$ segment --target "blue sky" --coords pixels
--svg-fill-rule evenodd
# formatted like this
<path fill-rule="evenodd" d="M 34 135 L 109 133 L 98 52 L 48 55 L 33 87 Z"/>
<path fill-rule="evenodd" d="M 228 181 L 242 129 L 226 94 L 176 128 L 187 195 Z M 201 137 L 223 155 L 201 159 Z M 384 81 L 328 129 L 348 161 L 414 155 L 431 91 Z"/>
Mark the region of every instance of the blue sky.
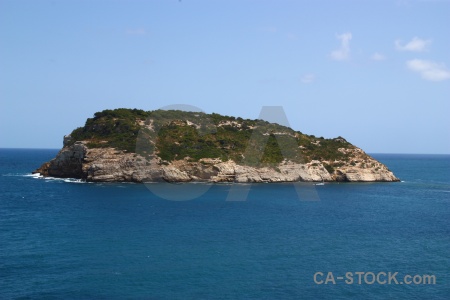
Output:
<path fill-rule="evenodd" d="M 81 0 L 73 1 L 0 1 L 0 147 L 61 148 L 63 135 L 80 126 L 97 111 L 121 107 L 151 110 L 174 104 L 195 105 L 204 111 L 257 119 L 262 106 L 282 105 L 292 127 L 305 133 L 330 138 L 340 135 L 370 153 L 450 153 L 450 31 L 450 2 L 442 0 L 416 1 L 403 0 L 383 1 L 196 1 L 192 0 L 116 1 Z"/>

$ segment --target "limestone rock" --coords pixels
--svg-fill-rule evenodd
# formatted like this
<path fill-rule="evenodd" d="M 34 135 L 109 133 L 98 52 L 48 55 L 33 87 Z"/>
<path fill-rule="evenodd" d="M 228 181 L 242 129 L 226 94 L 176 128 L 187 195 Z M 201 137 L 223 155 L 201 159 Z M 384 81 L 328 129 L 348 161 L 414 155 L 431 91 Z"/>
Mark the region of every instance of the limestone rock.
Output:
<path fill-rule="evenodd" d="M 168 166 L 164 166 L 163 169 L 163 179 L 169 182 L 187 182 L 192 180 L 190 176 L 187 173 L 180 170 L 172 166 L 166 167 Z"/>
<path fill-rule="evenodd" d="M 147 158 L 135 153 L 129 153 L 111 148 L 88 148 L 83 140 L 70 146 L 65 146 L 53 160 L 44 164 L 33 173 L 39 173 L 45 176 L 79 178 L 93 182 L 153 182 L 157 181 L 178 182 L 200 181 L 211 182 L 230 182 L 245 183 L 268 182 L 290 182 L 303 181 L 307 182 L 332 181 L 366 182 L 371 181 L 399 181 L 392 172 L 384 165 L 367 155 L 359 148 L 339 150 L 351 155 L 351 161 L 337 162 L 340 166 L 330 174 L 324 165 L 333 163 L 314 160 L 304 164 L 285 161 L 275 166 L 256 167 L 240 165 L 231 160 L 223 162 L 219 159 L 205 158 L 193 163 L 188 157 L 181 160 L 166 162 L 156 156 Z M 65 141 L 70 141 L 69 137 L 65 137 Z"/>
<path fill-rule="evenodd" d="M 84 158 L 86 154 L 87 148 L 82 142 L 76 142 L 73 146 L 64 148 L 58 153 L 56 157 L 49 162 L 44 164 L 33 173 L 39 173 L 44 176 L 59 177 L 83 178 L 82 167 L 82 163 Z"/>

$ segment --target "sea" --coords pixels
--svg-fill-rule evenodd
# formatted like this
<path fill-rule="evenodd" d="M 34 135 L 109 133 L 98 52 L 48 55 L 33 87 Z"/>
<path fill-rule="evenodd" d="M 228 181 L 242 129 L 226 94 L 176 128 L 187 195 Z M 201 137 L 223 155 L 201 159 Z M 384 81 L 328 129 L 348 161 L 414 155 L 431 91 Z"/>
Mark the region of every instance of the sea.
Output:
<path fill-rule="evenodd" d="M 450 155 L 371 154 L 377 159 L 388 166 L 401 181 L 389 183 L 327 183 L 323 185 L 282 183 L 262 184 L 177 184 L 88 183 L 73 179 L 42 178 L 30 172 L 55 156 L 58 149 L 0 149 L 0 299 L 450 299 Z M 176 199 L 165 196 L 162 190 L 172 190 L 182 196 L 194 186 L 200 191 L 196 196 Z M 303 198 L 303 189 L 313 193 L 313 198 Z"/>

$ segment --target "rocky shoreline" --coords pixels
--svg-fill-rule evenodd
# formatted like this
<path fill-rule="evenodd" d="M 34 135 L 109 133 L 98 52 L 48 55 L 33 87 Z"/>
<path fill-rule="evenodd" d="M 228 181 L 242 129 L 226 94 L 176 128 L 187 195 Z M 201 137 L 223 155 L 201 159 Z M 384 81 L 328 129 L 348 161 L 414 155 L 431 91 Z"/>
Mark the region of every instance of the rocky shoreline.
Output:
<path fill-rule="evenodd" d="M 224 161 L 212 158 L 204 158 L 197 161 L 192 161 L 188 158 L 167 162 L 156 156 L 150 160 L 136 153 L 131 153 L 113 148 L 89 148 L 86 141 L 78 141 L 71 145 L 66 144 L 53 160 L 45 163 L 32 173 L 39 173 L 44 176 L 82 179 L 89 182 L 134 182 L 138 183 L 149 182 L 225 182 L 246 183 L 269 182 L 319 182 L 323 181 L 328 182 L 394 182 L 399 180 L 387 167 L 366 154 L 360 148 L 348 149 L 341 149 L 340 151 L 352 151 L 352 153 L 346 153 L 353 157 L 352 163 L 344 163 L 331 173 L 323 166 L 326 162 L 315 160 L 302 164 L 285 160 L 277 165 L 258 167 L 240 165 L 232 160 Z"/>

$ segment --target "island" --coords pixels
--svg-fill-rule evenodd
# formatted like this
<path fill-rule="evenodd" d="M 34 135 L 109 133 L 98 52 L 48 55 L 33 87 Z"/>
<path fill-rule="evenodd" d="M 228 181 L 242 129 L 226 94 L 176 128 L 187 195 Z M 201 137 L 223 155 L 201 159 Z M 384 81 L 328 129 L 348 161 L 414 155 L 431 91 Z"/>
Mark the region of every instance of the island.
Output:
<path fill-rule="evenodd" d="M 400 181 L 387 167 L 341 137 L 329 139 L 306 134 L 281 125 L 260 120 L 253 120 L 221 115 L 216 113 L 191 112 L 175 110 L 161 110 L 149 111 L 122 108 L 111 110 L 106 110 L 95 113 L 93 118 L 88 118 L 84 126 L 76 129 L 64 137 L 63 146 L 56 157 L 33 172 L 46 177 L 75 178 L 91 182 L 233 182 L 237 183 L 262 182 L 391 182 Z"/>

